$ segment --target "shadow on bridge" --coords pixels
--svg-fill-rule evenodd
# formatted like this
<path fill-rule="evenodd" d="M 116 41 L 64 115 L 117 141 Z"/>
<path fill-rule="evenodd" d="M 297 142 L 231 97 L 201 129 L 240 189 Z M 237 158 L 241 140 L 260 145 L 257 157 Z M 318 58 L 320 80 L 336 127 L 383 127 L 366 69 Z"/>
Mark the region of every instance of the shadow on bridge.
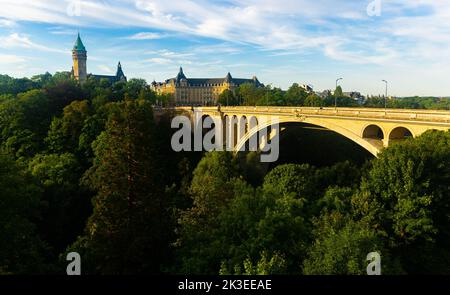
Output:
<path fill-rule="evenodd" d="M 323 127 L 305 123 L 286 123 L 281 125 L 280 148 L 280 155 L 278 160 L 270 165 L 273 166 L 288 163 L 307 163 L 318 167 L 325 166 L 329 166 L 339 162 L 350 161 L 360 165 L 369 160 L 374 158 L 374 155 L 369 152 L 358 144 L 344 136 Z M 377 139 L 375 144 L 379 144 Z"/>

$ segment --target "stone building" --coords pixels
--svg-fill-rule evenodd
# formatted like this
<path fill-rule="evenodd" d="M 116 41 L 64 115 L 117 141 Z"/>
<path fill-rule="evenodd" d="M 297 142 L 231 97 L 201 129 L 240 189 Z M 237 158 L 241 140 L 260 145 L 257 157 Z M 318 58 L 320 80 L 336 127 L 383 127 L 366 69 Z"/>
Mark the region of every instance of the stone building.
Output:
<path fill-rule="evenodd" d="M 187 78 L 184 73 L 181 67 L 176 77 L 169 79 L 164 82 L 154 82 L 150 85 L 154 91 L 159 94 L 168 94 L 172 96 L 172 102 L 178 105 L 216 105 L 220 95 L 225 90 L 230 90 L 232 91 L 244 83 L 251 83 L 258 87 L 263 87 L 264 85 L 259 82 L 256 76 L 250 79 L 233 78 L 229 72 L 224 78 Z"/>
<path fill-rule="evenodd" d="M 92 77 L 98 79 L 107 79 L 110 83 L 114 83 L 120 81 L 127 81 L 127 79 L 123 72 L 120 61 L 118 64 L 115 76 L 107 75 L 103 75 L 87 74 L 87 52 L 85 47 L 78 33 L 77 39 L 73 48 L 72 53 L 73 65 L 71 73 L 71 76 L 82 83 L 86 81 L 88 78 Z"/>

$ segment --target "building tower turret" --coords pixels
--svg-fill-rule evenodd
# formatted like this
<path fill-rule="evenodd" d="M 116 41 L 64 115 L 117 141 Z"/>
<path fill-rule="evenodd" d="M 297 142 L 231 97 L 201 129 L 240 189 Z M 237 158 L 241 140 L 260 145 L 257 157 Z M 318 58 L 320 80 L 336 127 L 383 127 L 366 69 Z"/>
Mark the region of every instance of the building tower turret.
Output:
<path fill-rule="evenodd" d="M 73 70 L 74 78 L 82 83 L 86 81 L 87 77 L 87 67 L 86 63 L 87 59 L 87 52 L 81 40 L 79 33 L 78 34 L 77 39 L 74 46 L 72 51 L 73 65 Z"/>
<path fill-rule="evenodd" d="M 116 81 L 125 81 L 126 83 L 127 79 L 123 72 L 120 61 L 118 63 L 116 74 Z"/>

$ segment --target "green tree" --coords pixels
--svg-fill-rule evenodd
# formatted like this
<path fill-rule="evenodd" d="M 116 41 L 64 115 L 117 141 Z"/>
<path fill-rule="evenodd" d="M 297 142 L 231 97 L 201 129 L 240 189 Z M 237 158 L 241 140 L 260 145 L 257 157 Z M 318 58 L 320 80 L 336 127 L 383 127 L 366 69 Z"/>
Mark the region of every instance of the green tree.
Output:
<path fill-rule="evenodd" d="M 270 90 L 270 85 L 265 88 L 269 88 L 266 92 L 265 97 L 261 100 L 259 101 L 259 105 L 268 105 L 283 106 L 287 105 L 287 103 L 285 99 L 285 92 L 279 88 L 275 88 L 271 89 Z"/>
<path fill-rule="evenodd" d="M 117 104 L 111 111 L 105 130 L 97 139 L 94 144 L 95 157 L 93 166 L 85 175 L 86 183 L 98 193 L 93 200 L 94 211 L 88 222 L 85 233 L 70 249 L 79 251 L 84 258 L 86 273 L 115 274 L 140 273 L 157 273 L 161 272 L 161 266 L 167 256 L 169 231 L 166 227 L 169 223 L 165 205 L 168 201 L 164 196 L 164 186 L 161 182 L 162 160 L 158 158 L 157 147 L 154 143 L 156 129 L 153 119 L 153 115 L 150 103 L 142 100 L 129 100 Z"/>
<path fill-rule="evenodd" d="M 79 138 L 86 121 L 92 113 L 91 108 L 87 100 L 82 101 L 74 101 L 64 108 L 62 118 L 57 117 L 53 118 L 47 138 L 45 140 L 52 152 L 62 152 L 66 151 L 74 153 L 78 150 Z"/>
<path fill-rule="evenodd" d="M 235 96 L 234 92 L 228 89 L 226 89 L 220 94 L 218 99 L 218 103 L 224 106 L 228 106 L 226 105 L 232 106 L 239 105 L 239 99 Z"/>
<path fill-rule="evenodd" d="M 36 231 L 36 227 L 33 221 L 39 218 L 38 211 L 40 200 L 40 191 L 30 176 L 18 167 L 10 157 L 0 154 L 0 232 L 1 236 L 0 241 L 0 274 L 23 274 L 42 273 L 46 271 L 45 257 L 46 245 L 39 237 Z"/>
<path fill-rule="evenodd" d="M 30 157 L 44 148 L 43 140 L 51 119 L 51 114 L 49 113 L 50 103 L 44 92 L 40 90 L 31 90 L 24 93 L 19 94 L 16 99 L 10 99 L 0 103 L 0 141 L 4 149 L 9 153 L 17 157 Z"/>
<path fill-rule="evenodd" d="M 38 154 L 28 163 L 28 169 L 32 175 L 38 181 L 43 192 L 41 200 L 41 205 L 40 210 L 42 217 L 38 223 L 40 235 L 46 240 L 53 249 L 53 253 L 59 253 L 65 249 L 69 244 L 73 242 L 82 231 L 85 225 L 85 221 L 91 212 L 90 200 L 92 196 L 89 191 L 79 186 L 79 180 L 82 174 L 83 170 L 76 157 L 72 154 L 68 153 L 62 154 Z M 53 258 L 56 259 L 55 254 Z"/>
<path fill-rule="evenodd" d="M 291 106 L 300 106 L 304 105 L 305 100 L 308 95 L 307 92 L 296 83 L 295 83 L 286 91 L 285 96 L 286 105 Z"/>
<path fill-rule="evenodd" d="M 117 107 L 117 103 L 108 103 L 97 108 L 93 114 L 85 119 L 78 140 L 78 151 L 81 156 L 82 154 L 87 163 L 91 163 L 94 157 L 94 153 L 92 148 L 92 144 L 105 128 L 110 112 Z"/>
<path fill-rule="evenodd" d="M 68 81 L 72 79 L 70 75 L 70 73 L 66 72 L 55 72 L 52 77 L 51 83 L 56 84 L 58 84 L 64 81 Z M 44 84 L 43 86 L 45 87 L 46 85 Z"/>
<path fill-rule="evenodd" d="M 344 97 L 343 91 L 341 86 L 337 86 L 334 92 L 333 96 L 337 98 L 341 98 Z"/>
<path fill-rule="evenodd" d="M 46 74 L 36 75 L 31 78 L 32 81 L 37 83 L 38 84 L 42 86 L 40 87 L 48 85 L 53 82 L 53 76 L 48 72 L 44 73 Z"/>
<path fill-rule="evenodd" d="M 278 268 L 277 273 L 299 273 L 299 262 L 305 258 L 307 246 L 309 242 L 311 228 L 308 223 L 309 216 L 303 202 L 292 194 L 286 195 L 280 195 L 273 187 L 266 186 L 255 190 L 242 184 L 236 187 L 236 195 L 229 207 L 224 210 L 219 217 L 221 227 L 216 233 L 218 242 L 215 247 L 220 249 L 222 265 L 226 265 L 227 269 L 233 269 L 249 260 L 257 263 L 261 258 L 261 253 L 265 252 L 271 256 L 281 256 L 285 258 L 282 268 Z"/>
<path fill-rule="evenodd" d="M 343 161 L 327 167 L 322 167 L 317 170 L 317 174 L 318 184 L 317 188 L 321 191 L 330 187 L 341 187 L 358 188 L 360 184 L 361 177 L 367 170 L 370 164 L 370 162 L 362 166 L 359 166 L 349 161 Z"/>
<path fill-rule="evenodd" d="M 314 233 L 315 241 L 311 246 L 308 257 L 303 264 L 303 273 L 309 275 L 365 275 L 368 262 L 366 260 L 367 254 L 371 252 L 378 252 L 382 257 L 382 266 L 388 265 L 385 258 L 381 240 L 377 235 L 375 231 L 371 229 L 369 225 L 362 222 L 356 222 L 338 212 L 324 215 L 320 218 L 316 219 Z"/>
<path fill-rule="evenodd" d="M 335 186 L 333 187 L 329 187 L 322 198 L 318 202 L 318 208 L 323 212 L 331 212 L 335 211 L 345 215 L 346 214 L 352 211 L 351 200 L 353 195 L 355 191 L 351 188 L 347 187 L 339 187 Z"/>
<path fill-rule="evenodd" d="M 361 186 L 361 192 L 354 202 L 356 214 L 370 220 L 371 223 L 388 237 L 388 243 L 394 254 L 398 255 L 405 270 L 409 273 L 450 273 L 450 255 L 448 251 L 450 247 L 450 232 L 448 226 L 450 221 L 448 213 L 450 208 L 449 190 L 450 176 L 450 132 L 436 131 L 429 131 L 414 139 L 409 139 L 396 143 L 382 151 L 378 159 L 373 162 L 373 167 L 363 179 Z"/>
<path fill-rule="evenodd" d="M 0 75 L 0 94 L 10 94 L 14 95 L 34 89 L 39 88 L 39 84 L 27 78 L 23 78 L 17 79 L 10 77 L 7 75 Z"/>
<path fill-rule="evenodd" d="M 56 83 L 45 88 L 45 92 L 48 98 L 49 104 L 49 109 L 47 113 L 50 117 L 54 116 L 58 116 L 63 110 L 65 106 L 69 105 L 72 101 L 79 100 L 83 100 L 86 94 L 82 90 L 76 82 L 72 80 L 61 80 Z"/>
<path fill-rule="evenodd" d="M 138 79 L 135 78 L 128 80 L 125 85 L 125 97 L 131 99 L 139 99 L 137 98 L 145 99 L 146 97 L 146 92 L 150 93 L 151 90 L 150 90 L 148 85 L 144 79 Z"/>
<path fill-rule="evenodd" d="M 219 273 L 221 275 L 277 275 L 285 273 L 286 265 L 286 261 L 282 254 L 276 253 L 270 256 L 266 251 L 262 251 L 260 259 L 255 263 L 252 262 L 251 258 L 246 259 L 243 264 L 244 272 L 240 265 L 236 265 L 233 271 L 229 270 L 225 262 L 222 263 Z"/>
<path fill-rule="evenodd" d="M 178 230 L 180 239 L 177 242 L 181 259 L 182 268 L 181 272 L 186 273 L 205 273 L 213 274 L 217 272 L 220 265 L 221 257 L 220 250 L 214 245 L 218 242 L 216 233 L 219 226 L 218 221 L 218 216 L 229 204 L 234 195 L 235 182 L 238 176 L 239 167 L 237 162 L 232 153 L 224 152 L 210 152 L 201 160 L 194 171 L 190 189 L 190 194 L 192 198 L 192 207 L 182 212 L 179 220 L 180 226 Z"/>
<path fill-rule="evenodd" d="M 307 164 L 300 165 L 296 164 L 286 164 L 284 165 L 280 165 L 274 168 L 271 172 L 267 174 L 264 180 L 263 188 L 269 187 L 274 190 L 276 194 L 283 195 L 287 195 L 294 194 L 299 199 L 303 200 L 303 202 L 308 202 L 309 199 L 321 193 L 317 191 L 318 181 L 315 175 L 317 169 Z"/>
<path fill-rule="evenodd" d="M 243 83 L 245 84 L 241 84 L 237 90 L 237 96 L 240 97 L 243 102 L 243 105 L 253 106 L 255 105 L 263 99 L 267 92 L 267 89 L 263 88 L 259 88 L 254 85 L 255 84 L 249 83 Z"/>
<path fill-rule="evenodd" d="M 311 94 L 309 94 L 304 101 L 304 106 L 315 107 L 319 107 L 324 106 L 324 101 L 317 95 L 313 93 Z"/>

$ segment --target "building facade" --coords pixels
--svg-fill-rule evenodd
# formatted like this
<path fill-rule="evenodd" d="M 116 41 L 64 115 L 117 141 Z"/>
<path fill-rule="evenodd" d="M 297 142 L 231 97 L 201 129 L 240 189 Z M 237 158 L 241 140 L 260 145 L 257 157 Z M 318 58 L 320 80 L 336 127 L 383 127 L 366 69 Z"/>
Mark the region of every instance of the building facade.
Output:
<path fill-rule="evenodd" d="M 229 72 L 224 78 L 187 78 L 184 73 L 181 66 L 179 72 L 175 78 L 168 79 L 164 82 L 158 82 L 154 81 L 151 85 L 152 88 L 156 93 L 161 94 L 171 95 L 172 102 L 177 105 L 216 105 L 220 95 L 223 91 L 228 90 L 232 91 L 244 83 L 251 83 L 258 87 L 263 87 L 264 85 L 259 82 L 256 76 L 251 79 L 243 79 L 233 78 Z"/>
<path fill-rule="evenodd" d="M 80 82 L 80 83 L 84 83 L 88 78 L 92 77 L 96 79 L 107 79 L 110 83 L 114 83 L 120 81 L 127 81 L 127 79 L 123 72 L 120 61 L 118 64 L 116 72 L 116 75 L 112 76 L 113 75 L 103 75 L 87 74 L 87 51 L 78 33 L 77 39 L 73 48 L 72 53 L 73 65 L 71 73 L 72 77 Z"/>

